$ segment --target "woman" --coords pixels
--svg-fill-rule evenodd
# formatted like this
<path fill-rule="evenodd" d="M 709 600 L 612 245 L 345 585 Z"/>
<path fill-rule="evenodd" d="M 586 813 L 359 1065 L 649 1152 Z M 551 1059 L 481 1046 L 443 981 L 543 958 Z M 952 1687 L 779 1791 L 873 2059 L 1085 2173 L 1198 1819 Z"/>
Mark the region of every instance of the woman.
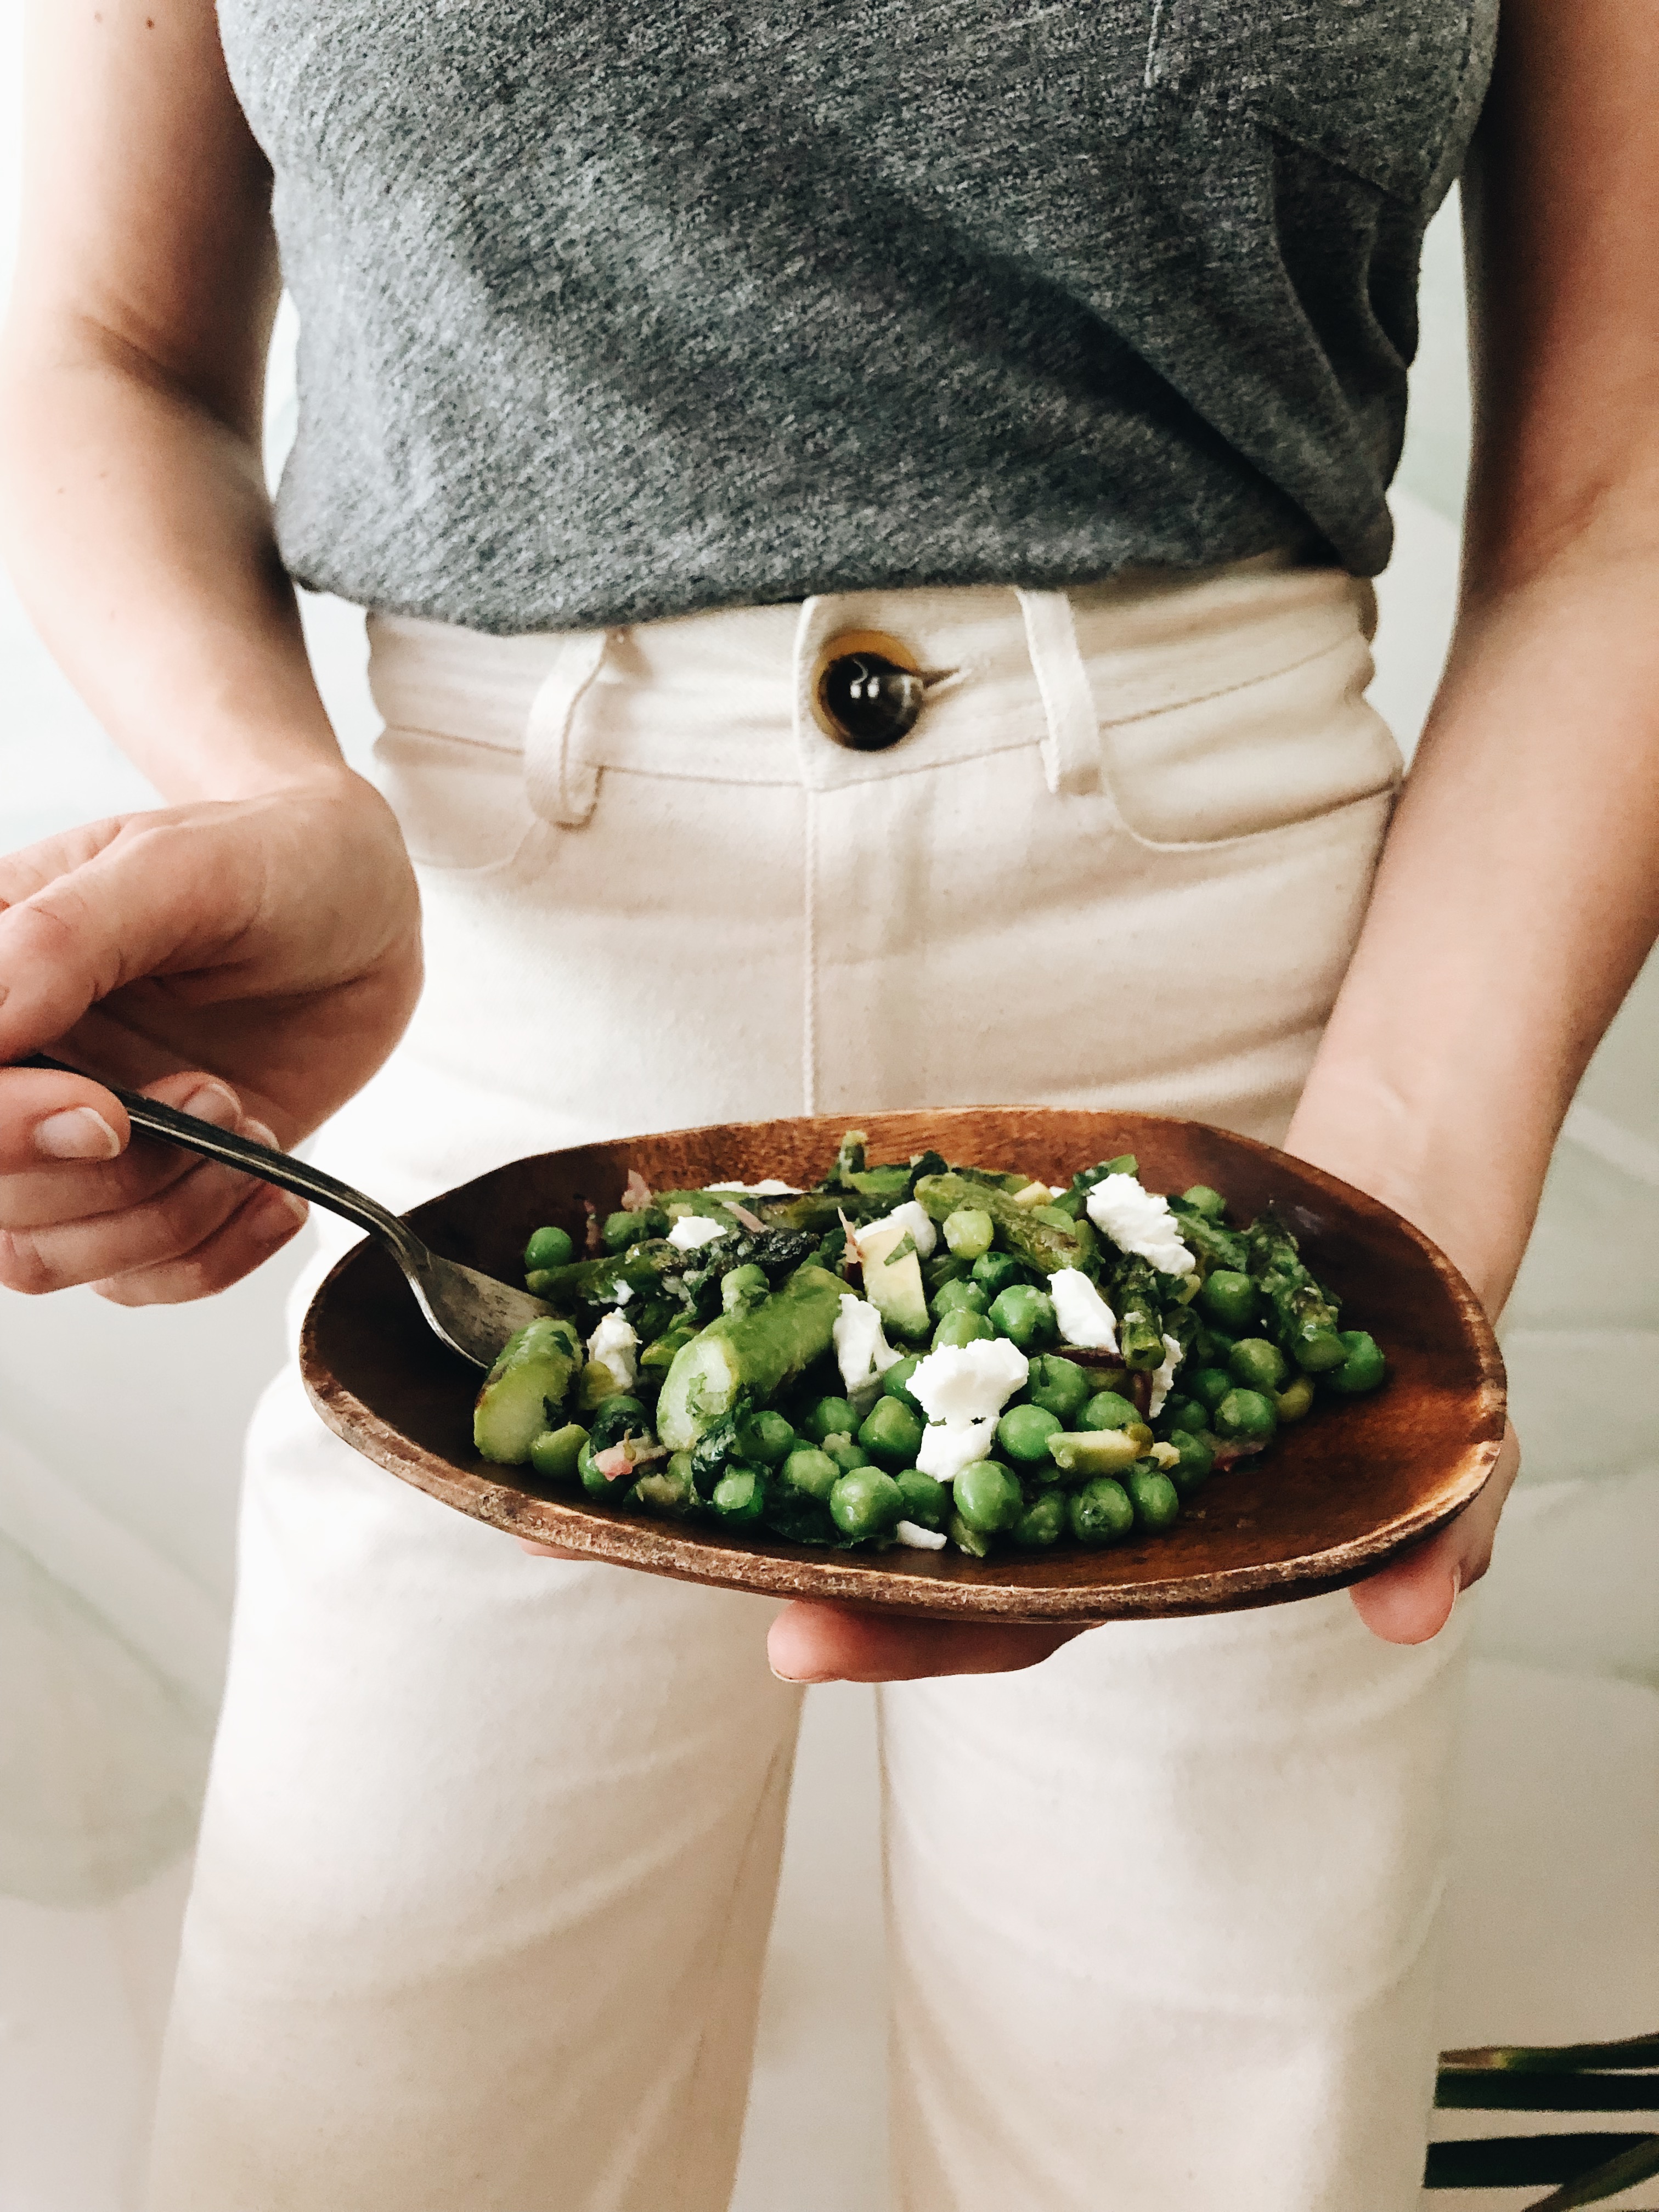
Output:
<path fill-rule="evenodd" d="M 1374 881 L 1398 759 L 1363 702 L 1369 575 L 1384 562 L 1421 228 L 1462 161 L 1489 72 L 1485 0 L 890 11 L 271 3 L 183 0 L 59 0 L 35 26 L 27 234 L 6 349 L 8 542 L 41 629 L 167 804 L 0 864 L 0 1060 L 40 1047 L 289 1145 L 328 1121 L 331 1162 L 401 1204 L 504 1158 L 594 1134 L 737 1115 L 1021 1097 L 1184 1110 L 1275 1138 L 1403 1210 L 1502 1308 L 1565 1103 L 1655 933 L 1656 301 L 1627 282 L 1659 213 L 1659 63 L 1632 0 L 1513 0 L 1468 179 L 1481 405 L 1461 623 L 1431 724 Z M 325 1437 L 285 1379 L 253 1435 L 235 1646 L 161 2094 L 151 2201 L 172 2212 L 282 2205 L 713 2211 L 729 2191 L 801 1680 L 883 1680 L 898 2195 L 907 2208 L 1402 2208 L 1415 2200 L 1431 2061 L 1431 1939 L 1461 1587 L 1483 1573 L 1515 1455 L 1454 1528 L 1353 1594 L 1225 1619 L 1055 1635 L 787 1607 L 523 1553 L 386 1479 Z M 0 1271 L 26 1291 L 87 1281 L 129 1304 L 204 1296 L 254 1267 L 298 1226 L 289 1200 L 138 1144 L 96 1080 L 12 1070 L 0 1079 Z M 285 568 L 371 606 L 385 798 L 343 769 L 307 670 Z M 874 630 L 938 680 L 912 729 L 869 751 L 812 711 L 818 672 Z M 279 240 L 304 326 L 300 438 L 272 529 L 257 434 Z"/>

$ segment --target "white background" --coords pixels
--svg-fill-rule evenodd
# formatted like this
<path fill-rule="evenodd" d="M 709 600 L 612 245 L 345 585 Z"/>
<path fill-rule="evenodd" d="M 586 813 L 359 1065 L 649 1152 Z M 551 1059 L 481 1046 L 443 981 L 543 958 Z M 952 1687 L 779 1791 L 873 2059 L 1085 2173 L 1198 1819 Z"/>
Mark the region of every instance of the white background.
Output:
<path fill-rule="evenodd" d="M 282 1357 L 280 1304 L 299 1262 L 292 1254 L 209 1306 L 126 1313 L 78 1291 L 33 1304 L 0 1292 L 0 2212 L 128 2212 L 222 1663 L 230 1590 L 239 1439 L 255 1393 Z M 1659 1467 L 1654 1417 L 1659 1262 L 1659 984 L 1650 974 L 1607 1041 L 1575 1109 L 1504 1335 L 1528 1463 L 1482 1608 L 1443 2042 L 1633 2033 L 1659 2015 L 1659 1636 L 1651 1597 L 1659 1566 Z M 861 2130 L 840 2116 L 879 2114 L 883 2048 L 875 1753 L 868 1692 L 842 1686 L 810 1698 L 737 2212 L 878 2212 L 885 2197 L 878 2120 Z M 1454 215 L 1431 233 L 1410 440 L 1395 501 L 1400 546 L 1383 586 L 1376 699 L 1408 745 L 1427 707 L 1449 624 L 1468 413 Z M 0 585 L 0 851 L 73 822 L 148 803 L 146 787 L 76 700 Z M 347 749 L 362 759 L 373 734 L 356 617 L 330 602 L 307 610 L 316 657 Z M 9 257 L 15 224 L 20 0 L 0 0 L 0 254 Z M 272 451 L 292 435 L 291 328 L 284 321 L 273 367 Z M 1425 2204 L 1504 2212 L 1528 2192 L 1425 2198 Z M 1469 2114 L 1440 2131 L 1498 2131 Z"/>

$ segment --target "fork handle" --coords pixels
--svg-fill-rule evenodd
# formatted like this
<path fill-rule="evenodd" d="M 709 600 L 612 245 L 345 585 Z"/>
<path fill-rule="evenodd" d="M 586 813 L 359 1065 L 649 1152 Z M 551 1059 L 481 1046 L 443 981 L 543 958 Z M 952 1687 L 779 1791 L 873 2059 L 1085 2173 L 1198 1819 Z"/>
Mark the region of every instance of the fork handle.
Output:
<path fill-rule="evenodd" d="M 304 1161 L 148 1097 L 100 1076 L 87 1076 L 119 1100 L 135 1129 L 287 1189 L 343 1218 L 390 1245 L 399 1257 L 426 1259 L 426 1249 L 405 1222 L 364 1194 Z M 18 1060 L 17 1066 L 80 1075 L 87 1073 L 40 1052 Z"/>

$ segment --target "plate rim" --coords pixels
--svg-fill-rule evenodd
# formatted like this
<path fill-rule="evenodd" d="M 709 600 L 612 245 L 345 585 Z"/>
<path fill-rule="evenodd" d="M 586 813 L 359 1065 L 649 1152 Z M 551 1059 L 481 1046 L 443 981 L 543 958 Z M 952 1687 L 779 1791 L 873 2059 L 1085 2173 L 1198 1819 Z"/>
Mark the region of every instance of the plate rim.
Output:
<path fill-rule="evenodd" d="M 1364 1579 L 1450 1522 L 1478 1497 L 1494 1469 L 1505 1431 L 1507 1382 L 1493 1327 L 1462 1272 L 1425 1233 L 1382 1200 L 1282 1149 L 1206 1121 L 1127 1109 L 986 1105 L 786 1116 L 698 1124 L 592 1140 L 503 1161 L 407 1210 L 411 1224 L 487 1177 L 580 1149 L 615 1148 L 769 1128 L 781 1121 L 833 1121 L 851 1127 L 891 1117 L 942 1124 L 995 1112 L 1034 1116 L 1086 1112 L 1218 1134 L 1269 1161 L 1284 1160 L 1340 1207 L 1405 1233 L 1449 1291 L 1476 1364 L 1470 1435 L 1431 1497 L 1364 1535 L 1285 1559 L 1134 1583 L 1050 1585 L 985 1579 L 934 1581 L 921 1553 L 902 1572 L 879 1564 L 885 1555 L 842 1554 L 778 1542 L 735 1543 L 645 1516 L 623 1521 L 440 1461 L 375 1413 L 320 1361 L 316 1343 L 319 1314 L 331 1287 L 362 1255 L 368 1238 L 352 1243 L 313 1290 L 301 1326 L 298 1356 L 306 1394 L 328 1428 L 374 1464 L 471 1517 L 531 1541 L 555 1544 L 577 1557 L 777 1598 L 818 1598 L 929 1617 L 1056 1625 L 1242 1610 L 1332 1591 Z M 1098 1552 L 1104 1569 L 1116 1547 Z"/>

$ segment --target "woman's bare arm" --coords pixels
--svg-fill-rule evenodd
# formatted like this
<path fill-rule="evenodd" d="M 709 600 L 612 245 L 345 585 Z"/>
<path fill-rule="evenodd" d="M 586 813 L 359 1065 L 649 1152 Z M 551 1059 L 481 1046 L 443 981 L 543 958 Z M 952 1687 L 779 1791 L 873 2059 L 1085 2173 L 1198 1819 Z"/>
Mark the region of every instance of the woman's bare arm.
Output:
<path fill-rule="evenodd" d="M 1503 1306 L 1527 1242 L 1554 1139 L 1575 1087 L 1659 929 L 1659 288 L 1650 277 L 1651 241 L 1659 232 L 1659 49 L 1647 0 L 1504 0 L 1498 68 L 1465 190 L 1476 342 L 1476 438 L 1459 623 L 1447 672 L 1389 839 L 1362 939 L 1288 1140 L 1293 1149 L 1386 1200 L 1423 1226 L 1455 1258 L 1494 1314 Z M 1063 1638 L 1047 1632 L 936 1627 L 798 1605 L 773 1628 L 773 1659 L 787 1674 L 876 1679 L 1033 1664 Z M 1364 1618 L 1391 1640 L 1418 1641 L 1443 1625 L 1458 1587 L 1483 1573 L 1516 1457 L 1512 1443 L 1486 1493 L 1443 1536 L 1355 1592 Z"/>
<path fill-rule="evenodd" d="M 167 798 L 235 798 L 342 765 L 306 659 L 294 596 L 276 556 L 260 452 L 264 359 L 279 289 L 267 167 L 226 78 L 211 0 L 37 0 L 29 23 L 22 244 L 0 365 L 0 469 L 5 552 L 20 593 L 57 658 L 106 726 Z"/>
<path fill-rule="evenodd" d="M 36 623 L 76 687 L 173 805 L 74 831 L 0 860 L 0 1281 L 29 1291 L 90 1281 L 125 1302 L 198 1297 L 246 1273 L 298 1225 L 291 1203 L 233 1173 L 130 1139 L 125 1113 L 96 1082 L 3 1066 L 40 1046 L 223 1121 L 256 1120 L 290 1143 L 358 1088 L 397 1039 L 419 985 L 418 921 L 412 877 L 390 811 L 343 763 L 309 672 L 293 593 L 277 561 L 259 453 L 264 362 L 278 288 L 266 168 L 228 83 L 210 0 L 35 0 L 30 30 L 22 251 L 0 362 L 0 520 L 6 559 Z"/>

